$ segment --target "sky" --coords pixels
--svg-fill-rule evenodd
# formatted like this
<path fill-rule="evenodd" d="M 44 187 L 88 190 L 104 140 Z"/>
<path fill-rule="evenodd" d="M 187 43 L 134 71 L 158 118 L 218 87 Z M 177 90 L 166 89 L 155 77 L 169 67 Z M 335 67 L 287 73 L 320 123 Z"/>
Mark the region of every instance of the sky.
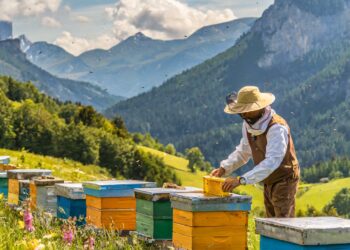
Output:
<path fill-rule="evenodd" d="M 153 0 L 10 0 L 0 0 L 0 20 L 9 20 L 13 22 L 14 38 L 24 33 L 32 42 L 39 41 L 44 41 L 58 45 L 74 55 L 78 55 L 85 51 L 97 48 L 107 49 L 139 31 L 152 38 L 165 40 L 181 38 L 189 35 L 203 26 L 224 22 L 243 17 L 259 17 L 275 0 Z"/>

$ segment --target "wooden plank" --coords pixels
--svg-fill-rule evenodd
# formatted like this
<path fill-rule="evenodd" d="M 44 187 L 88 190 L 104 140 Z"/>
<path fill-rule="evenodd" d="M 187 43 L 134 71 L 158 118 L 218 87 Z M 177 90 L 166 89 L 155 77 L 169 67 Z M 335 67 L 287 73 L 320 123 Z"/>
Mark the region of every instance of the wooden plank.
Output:
<path fill-rule="evenodd" d="M 192 212 L 175 209 L 173 211 L 173 219 L 174 223 L 195 227 L 202 226 L 209 226 L 213 227 L 226 226 L 232 225 L 233 226 L 247 226 L 248 222 L 248 212 L 241 211 L 237 211 L 229 212 L 231 211 L 219 212 Z"/>
<path fill-rule="evenodd" d="M 148 200 L 136 199 L 136 209 L 138 213 L 141 213 L 150 216 L 154 217 L 156 219 L 167 219 L 172 218 L 172 210 L 170 201 L 162 201 L 164 200 L 152 202 Z"/>
<path fill-rule="evenodd" d="M 86 206 L 101 209 L 136 209 L 136 199 L 132 197 L 103 197 L 105 198 L 90 196 L 91 195 L 86 195 Z"/>
<path fill-rule="evenodd" d="M 102 209 L 104 210 L 96 209 L 91 207 L 87 207 L 87 212 L 86 214 L 87 218 L 87 222 L 94 225 L 99 228 L 112 228 L 116 230 L 136 230 L 136 210 L 114 209 Z"/>
<path fill-rule="evenodd" d="M 231 226 L 209 227 L 193 227 L 182 225 L 177 223 L 173 223 L 173 232 L 174 232 L 188 236 L 193 237 L 205 237 L 210 235 L 214 235 L 222 237 L 230 236 L 234 235 L 238 238 L 246 238 L 247 236 L 247 227 L 245 226 Z"/>
<path fill-rule="evenodd" d="M 16 179 L 8 179 L 8 187 L 9 193 L 11 193 L 19 195 L 19 181 Z"/>
<path fill-rule="evenodd" d="M 270 238 L 269 237 L 261 236 L 260 241 L 260 249 L 263 250 L 267 250 L 274 249 L 279 250 L 277 249 L 290 250 L 349 250 L 350 248 L 350 244 L 342 244 L 326 245 L 310 246 L 300 245 L 288 242 Z"/>
<path fill-rule="evenodd" d="M 230 236 L 218 236 L 214 235 L 215 231 L 212 228 L 212 234 L 208 235 L 204 237 L 192 237 L 173 232 L 173 243 L 176 249 L 187 250 L 247 250 L 247 242 L 244 237 L 242 238 L 237 238 L 239 237 L 234 235 Z M 277 248 L 272 248 L 275 249 Z"/>
<path fill-rule="evenodd" d="M 32 209 L 36 209 L 37 206 L 36 201 L 36 187 L 34 183 L 30 183 L 30 205 Z"/>
<path fill-rule="evenodd" d="M 10 170 L 17 169 L 17 167 L 13 165 L 5 164 L 0 164 L 0 169 L 1 171 L 5 171 Z"/>
<path fill-rule="evenodd" d="M 172 219 L 156 219 L 153 217 L 138 213 L 136 215 L 136 230 L 143 235 L 158 240 L 170 240 L 172 237 Z"/>
<path fill-rule="evenodd" d="M 34 177 L 31 182 L 32 182 L 37 186 L 53 186 L 57 183 L 64 183 L 64 181 L 65 180 L 61 179 L 51 176 L 41 176 L 37 177 Z"/>

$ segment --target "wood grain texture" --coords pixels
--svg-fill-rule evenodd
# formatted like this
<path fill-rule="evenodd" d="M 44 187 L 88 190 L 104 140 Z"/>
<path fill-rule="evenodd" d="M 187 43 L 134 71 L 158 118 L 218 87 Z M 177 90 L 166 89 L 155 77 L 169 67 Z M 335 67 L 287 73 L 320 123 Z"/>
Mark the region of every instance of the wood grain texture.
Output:
<path fill-rule="evenodd" d="M 86 206 L 101 209 L 136 209 L 136 199 L 133 197 L 96 197 L 88 195 L 86 195 Z"/>
<path fill-rule="evenodd" d="M 248 212 L 243 211 L 239 211 L 229 212 L 231 211 L 223 212 L 191 212 L 182 210 L 174 209 L 173 212 L 173 219 L 174 223 L 195 227 L 204 226 L 209 226 L 213 227 L 226 226 L 234 225 L 235 226 L 247 226 L 248 222 Z"/>

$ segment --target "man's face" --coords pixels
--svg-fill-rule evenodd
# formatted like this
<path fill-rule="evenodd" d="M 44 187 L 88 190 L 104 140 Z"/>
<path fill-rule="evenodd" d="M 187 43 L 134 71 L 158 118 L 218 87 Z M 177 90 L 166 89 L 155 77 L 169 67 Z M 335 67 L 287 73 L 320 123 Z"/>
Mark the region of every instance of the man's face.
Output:
<path fill-rule="evenodd" d="M 260 109 L 262 110 L 253 111 L 239 114 L 241 118 L 245 120 L 248 124 L 252 125 L 254 124 L 263 116 L 265 109 Z"/>

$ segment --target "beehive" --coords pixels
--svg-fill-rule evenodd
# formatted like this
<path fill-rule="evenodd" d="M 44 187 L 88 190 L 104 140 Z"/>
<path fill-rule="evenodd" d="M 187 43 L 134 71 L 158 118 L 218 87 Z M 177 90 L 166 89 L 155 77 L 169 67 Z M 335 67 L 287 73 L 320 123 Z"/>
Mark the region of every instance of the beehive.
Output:
<path fill-rule="evenodd" d="M 256 233 L 261 234 L 260 247 L 261 250 L 279 249 L 288 250 L 350 250 L 350 220 L 333 217 L 306 217 L 304 218 L 256 218 Z"/>
<path fill-rule="evenodd" d="M 8 203 L 11 205 L 19 205 L 19 201 L 23 201 L 28 197 L 30 192 L 29 189 L 29 180 L 34 177 L 38 176 L 42 176 L 51 175 L 51 170 L 39 169 L 15 169 L 13 170 L 9 170 L 7 171 L 8 183 Z"/>
<path fill-rule="evenodd" d="M 87 209 L 86 212 L 87 222 L 99 228 L 109 228 L 111 227 L 117 230 L 126 231 L 135 230 L 136 226 L 136 200 L 134 194 L 134 188 L 155 187 L 155 183 L 151 182 L 128 180 L 116 180 L 114 181 L 101 181 L 87 182 L 83 183 L 84 191 L 86 195 L 86 205 Z"/>
<path fill-rule="evenodd" d="M 248 216 L 251 206 L 251 197 L 232 194 L 226 197 L 210 196 L 199 193 L 176 193 L 170 195 L 171 200 L 171 204 L 173 208 L 173 243 L 176 248 L 192 250 L 213 249 L 222 249 L 247 250 L 247 234 Z"/>
<path fill-rule="evenodd" d="M 3 194 L 7 199 L 8 193 L 8 183 L 7 172 L 0 172 L 0 194 Z"/>
<path fill-rule="evenodd" d="M 70 217 L 77 217 L 77 225 L 81 225 L 85 224 L 86 210 L 86 196 L 84 193 L 82 183 L 62 183 L 60 184 L 55 184 L 55 189 L 57 197 L 57 217 L 59 218 L 66 219 Z"/>
<path fill-rule="evenodd" d="M 56 215 L 57 205 L 57 198 L 54 185 L 57 183 L 63 183 L 64 181 L 60 179 L 50 176 L 43 176 L 39 177 L 34 177 L 30 182 L 30 186 L 31 208 L 34 209 L 38 209 L 44 211 L 49 212 Z"/>
<path fill-rule="evenodd" d="M 203 189 L 205 194 L 213 195 L 222 197 L 229 196 L 230 194 L 229 192 L 225 192 L 222 190 L 222 186 L 226 179 L 212 176 L 204 176 L 203 179 Z"/>
<path fill-rule="evenodd" d="M 203 190 L 196 188 L 191 187 L 187 187 L 183 189 L 161 188 L 147 188 L 135 189 L 136 205 L 136 230 L 138 234 L 157 240 L 168 240 L 172 239 L 172 221 L 173 211 L 171 207 L 170 198 L 170 193 L 196 192 L 200 192 Z"/>
<path fill-rule="evenodd" d="M 10 163 L 10 157 L 8 156 L 0 156 L 0 165 L 6 165 Z"/>

